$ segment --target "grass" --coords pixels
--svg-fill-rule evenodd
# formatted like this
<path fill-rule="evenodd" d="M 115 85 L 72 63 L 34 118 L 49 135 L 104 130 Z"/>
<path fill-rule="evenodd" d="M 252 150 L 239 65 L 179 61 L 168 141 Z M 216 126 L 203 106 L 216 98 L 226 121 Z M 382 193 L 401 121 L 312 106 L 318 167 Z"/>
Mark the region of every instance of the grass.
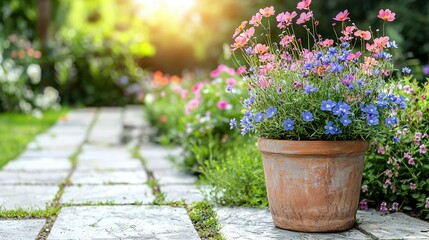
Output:
<path fill-rule="evenodd" d="M 66 113 L 68 109 L 63 109 L 60 111 L 49 111 L 44 113 L 42 118 L 38 119 L 33 116 L 29 115 L 14 113 L 0 113 L 0 169 L 11 160 L 16 158 L 25 148 L 28 143 L 33 140 L 36 135 L 42 133 L 57 121 L 59 117 Z"/>
<path fill-rule="evenodd" d="M 6 218 L 11 219 L 9 218 L 18 219 L 41 218 L 47 218 L 55 215 L 60 211 L 60 207 L 58 206 L 54 206 L 56 207 L 48 207 L 45 209 L 30 210 L 21 208 L 10 210 L 3 210 L 5 209 L 0 210 L 0 218 Z"/>
<path fill-rule="evenodd" d="M 213 208 L 212 204 L 206 201 L 196 202 L 186 207 L 191 220 L 201 239 L 220 240 L 224 239 L 220 232 L 220 227 L 218 223 L 218 218 L 216 212 Z"/>

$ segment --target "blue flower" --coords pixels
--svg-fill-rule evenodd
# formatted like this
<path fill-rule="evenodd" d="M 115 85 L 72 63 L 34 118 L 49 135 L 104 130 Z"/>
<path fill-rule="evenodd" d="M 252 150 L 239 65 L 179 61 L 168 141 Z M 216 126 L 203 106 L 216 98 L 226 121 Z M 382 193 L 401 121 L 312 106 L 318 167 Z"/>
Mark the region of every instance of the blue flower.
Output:
<path fill-rule="evenodd" d="M 319 60 L 323 55 L 323 53 L 319 51 L 319 52 L 316 53 L 316 59 Z"/>
<path fill-rule="evenodd" d="M 337 51 L 338 50 L 334 47 L 330 47 L 328 51 L 328 54 L 331 55 L 335 55 Z"/>
<path fill-rule="evenodd" d="M 308 62 L 304 64 L 304 69 L 309 70 L 311 70 L 312 66 L 312 64 Z"/>
<path fill-rule="evenodd" d="M 343 126 L 347 126 L 353 122 L 348 118 L 348 117 L 347 115 L 343 115 L 341 119 L 340 118 L 340 122 L 341 122 Z"/>
<path fill-rule="evenodd" d="M 306 95 L 307 94 L 309 94 L 317 91 L 317 88 L 313 87 L 312 85 L 306 84 L 304 87 Z"/>
<path fill-rule="evenodd" d="M 405 68 L 402 68 L 402 73 L 406 74 L 410 74 L 411 73 L 411 69 L 407 67 L 403 67 Z"/>
<path fill-rule="evenodd" d="M 245 53 L 248 55 L 249 55 L 253 54 L 253 50 L 252 47 L 249 47 L 245 49 Z"/>
<path fill-rule="evenodd" d="M 343 42 L 341 43 L 342 47 L 347 48 L 351 45 L 347 42 Z"/>
<path fill-rule="evenodd" d="M 226 87 L 226 91 L 231 92 L 233 91 L 233 87 L 229 85 Z"/>
<path fill-rule="evenodd" d="M 334 115 L 338 116 L 350 114 L 350 109 L 351 109 L 349 105 L 345 103 L 340 101 L 336 105 L 333 109 L 332 112 L 333 110 Z"/>
<path fill-rule="evenodd" d="M 327 101 L 322 101 L 321 106 L 321 110 L 326 111 L 331 111 L 333 107 L 334 108 L 336 105 L 336 103 L 330 100 L 325 100 Z"/>
<path fill-rule="evenodd" d="M 370 115 L 374 115 L 377 116 L 379 114 L 377 109 L 376 106 L 375 106 L 371 104 L 372 105 L 368 105 L 362 109 L 362 111 Z"/>
<path fill-rule="evenodd" d="M 313 117 L 312 113 L 308 111 L 303 111 L 301 115 L 304 121 L 307 122 L 313 121 Z"/>
<path fill-rule="evenodd" d="M 340 63 L 336 62 L 333 62 L 335 63 L 331 64 L 329 71 L 330 72 L 338 73 L 342 71 L 344 68 Z"/>
<path fill-rule="evenodd" d="M 371 94 L 372 92 L 373 91 L 369 89 L 365 91 L 365 96 L 367 96 Z"/>
<path fill-rule="evenodd" d="M 393 137 L 392 140 L 393 143 L 397 143 L 401 140 L 397 137 Z"/>
<path fill-rule="evenodd" d="M 394 117 L 389 117 L 391 118 L 386 118 L 385 121 L 386 126 L 389 127 L 398 123 L 398 119 Z"/>
<path fill-rule="evenodd" d="M 236 127 L 237 123 L 235 118 L 234 118 L 230 120 L 230 129 L 232 129 Z"/>
<path fill-rule="evenodd" d="M 342 133 L 341 132 L 341 130 L 334 125 L 332 121 L 329 121 L 325 127 L 325 132 L 326 134 L 330 134 L 334 135 Z"/>
<path fill-rule="evenodd" d="M 283 122 L 284 126 L 284 130 L 290 130 L 288 131 L 294 130 L 294 121 L 290 119 L 288 119 Z"/>
<path fill-rule="evenodd" d="M 277 109 L 274 107 L 269 107 L 266 112 L 266 118 L 270 118 L 276 115 Z"/>
<path fill-rule="evenodd" d="M 255 100 L 255 96 L 253 95 L 252 94 L 249 98 L 245 99 L 243 103 L 246 108 L 248 108 L 253 104 Z"/>
<path fill-rule="evenodd" d="M 387 42 L 386 46 L 388 47 L 386 48 L 398 48 L 398 47 L 395 41 L 391 41 Z"/>
<path fill-rule="evenodd" d="M 368 125 L 378 125 L 379 123 L 379 121 L 376 115 L 370 114 L 368 114 L 367 117 L 367 121 Z"/>
<path fill-rule="evenodd" d="M 356 82 L 358 86 L 364 86 L 365 84 L 362 79 L 357 79 Z"/>
<path fill-rule="evenodd" d="M 259 112 L 257 113 L 256 113 L 254 117 L 254 121 L 258 123 L 261 122 L 264 117 L 264 113 L 260 112 Z"/>

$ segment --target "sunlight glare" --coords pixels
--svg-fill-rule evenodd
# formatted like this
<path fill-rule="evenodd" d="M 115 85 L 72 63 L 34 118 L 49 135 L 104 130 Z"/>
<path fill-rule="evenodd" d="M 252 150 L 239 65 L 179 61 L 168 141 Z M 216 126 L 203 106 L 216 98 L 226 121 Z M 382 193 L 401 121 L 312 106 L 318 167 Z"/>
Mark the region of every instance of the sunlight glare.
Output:
<path fill-rule="evenodd" d="M 133 0 L 139 7 L 139 16 L 144 19 L 153 18 L 153 17 L 162 15 L 164 16 L 167 14 L 171 16 L 175 16 L 177 18 L 183 18 L 187 14 L 194 8 L 196 0 L 139 0 Z"/>

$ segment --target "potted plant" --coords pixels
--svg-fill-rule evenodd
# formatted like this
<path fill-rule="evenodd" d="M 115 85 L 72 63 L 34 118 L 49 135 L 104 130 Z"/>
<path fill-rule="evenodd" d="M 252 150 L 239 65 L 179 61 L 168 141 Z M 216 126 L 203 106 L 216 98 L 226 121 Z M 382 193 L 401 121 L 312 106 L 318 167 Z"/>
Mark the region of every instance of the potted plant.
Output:
<path fill-rule="evenodd" d="M 279 228 L 308 232 L 327 232 L 347 230 L 355 224 L 365 153 L 368 148 L 370 139 L 393 130 L 397 124 L 396 113 L 405 107 L 405 99 L 401 96 L 395 96 L 385 85 L 386 81 L 394 70 L 392 63 L 392 52 L 397 44 L 384 34 L 384 29 L 374 32 L 362 29 L 350 23 L 348 10 L 342 11 L 333 19 L 337 25 L 336 40 L 323 37 L 317 33 L 317 27 L 320 23 L 315 19 L 310 7 L 311 0 L 303 0 L 296 6 L 301 12 L 283 12 L 276 15 L 276 27 L 282 29 L 278 39 L 272 38 L 270 33 L 275 25 L 269 20 L 276 14 L 273 6 L 262 9 L 248 21 L 244 21 L 236 30 L 233 36 L 232 50 L 236 60 L 241 62 L 236 54 L 240 51 L 246 63 L 240 68 L 245 69 L 243 79 L 249 86 L 249 98 L 243 100 L 244 115 L 239 123 L 242 135 L 253 131 L 259 136 L 258 147 L 262 154 L 269 204 L 274 223 Z M 378 17 L 385 21 L 393 21 L 396 15 L 387 9 L 380 11 Z M 301 39 L 295 33 L 298 27 L 303 29 L 308 39 Z M 230 125 L 235 128 L 237 121 L 232 119 Z"/>

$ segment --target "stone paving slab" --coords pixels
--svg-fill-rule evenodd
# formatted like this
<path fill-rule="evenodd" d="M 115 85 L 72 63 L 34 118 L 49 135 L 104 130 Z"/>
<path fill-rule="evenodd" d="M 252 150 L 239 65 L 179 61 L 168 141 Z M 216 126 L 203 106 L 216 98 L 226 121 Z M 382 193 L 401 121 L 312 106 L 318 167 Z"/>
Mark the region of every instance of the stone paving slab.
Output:
<path fill-rule="evenodd" d="M 0 220 L 0 239 L 9 240 L 18 240 L 35 239 L 45 223 L 45 219 L 30 219 L 26 220 Z"/>
<path fill-rule="evenodd" d="M 227 240 L 234 239 L 241 239 L 258 240 L 262 239 L 266 240 L 273 239 L 280 239 L 284 240 L 288 239 L 293 240 L 297 239 L 316 240 L 352 239 L 356 240 L 361 239 L 372 239 L 355 229 L 344 232 L 336 233 L 304 233 L 296 232 L 280 229 L 274 226 L 269 210 L 264 210 L 252 208 L 246 208 L 242 207 L 238 208 L 229 208 L 223 207 L 217 209 L 220 225 L 221 223 L 221 233 Z"/>
<path fill-rule="evenodd" d="M 58 159 L 52 158 L 20 158 L 10 162 L 4 167 L 4 170 L 11 171 L 37 172 L 48 171 L 50 172 L 55 171 L 67 171 L 71 169 L 71 163 L 69 159 L 59 158 Z"/>
<path fill-rule="evenodd" d="M 187 203 L 197 202 L 200 201 L 204 200 L 204 196 L 202 195 L 201 191 L 196 188 L 196 186 L 192 185 L 163 185 L 165 186 L 160 186 L 160 190 L 161 192 L 166 194 L 166 200 L 169 201 L 178 201 L 183 200 Z"/>
<path fill-rule="evenodd" d="M 82 239 L 148 239 L 169 240 L 200 239 L 191 222 L 184 208 L 177 208 L 166 206 L 84 206 L 80 207 L 63 207 L 54 225 L 48 238 L 49 240 Z"/>
<path fill-rule="evenodd" d="M 19 157 L 20 158 L 69 158 L 71 154 L 72 155 L 75 150 L 75 148 L 70 148 L 66 149 L 50 149 L 36 150 L 30 149 L 23 152 Z"/>
<path fill-rule="evenodd" d="M 10 210 L 11 209 L 23 208 L 26 209 L 45 209 L 47 205 L 54 199 L 57 192 L 59 188 L 58 186 L 46 186 L 24 185 L 13 186 L 11 185 L 0 185 L 0 204 L 1 208 Z"/>
<path fill-rule="evenodd" d="M 80 134 L 69 135 L 71 134 L 63 135 L 54 135 L 46 134 L 40 135 L 33 141 L 29 144 L 27 148 L 36 149 L 40 148 L 47 149 L 59 149 L 70 148 L 74 149 L 84 141 L 84 133 L 78 133 Z"/>
<path fill-rule="evenodd" d="M 171 185 L 178 184 L 182 185 L 187 184 L 194 184 L 198 179 L 198 177 L 182 172 L 175 170 L 166 170 L 162 171 L 153 171 L 153 172 L 155 179 L 157 179 L 159 184 L 162 185 Z"/>
<path fill-rule="evenodd" d="M 144 184 L 147 180 L 147 176 L 145 171 L 140 170 L 138 171 L 75 171 L 72 176 L 71 179 L 72 184 Z"/>
<path fill-rule="evenodd" d="M 429 239 L 429 223 L 409 216 L 405 214 L 401 213 L 395 213 L 384 215 L 382 213 L 374 211 L 358 211 L 357 217 L 358 223 L 359 228 L 371 234 L 379 239 Z"/>
<path fill-rule="evenodd" d="M 78 158 L 80 160 L 114 160 L 118 161 L 123 160 L 129 160 L 131 159 L 131 155 L 129 151 L 127 150 L 108 150 L 110 149 L 104 147 L 104 149 L 96 150 L 89 150 L 91 151 L 86 150 L 82 151 Z"/>
<path fill-rule="evenodd" d="M 120 204 L 131 204 L 137 202 L 148 203 L 153 201 L 154 197 L 152 194 L 152 190 L 146 185 L 82 185 L 80 186 L 69 186 L 65 188 L 63 195 L 61 199 L 61 203 L 66 203 L 81 204 L 91 202 L 91 203 L 106 202 L 112 202 Z"/>
<path fill-rule="evenodd" d="M 42 172 L 30 172 L 0 171 L 0 185 L 5 185 L 28 184 L 47 184 L 56 185 L 64 181 L 68 175 L 68 171 L 64 171 Z"/>
<path fill-rule="evenodd" d="M 112 171 L 117 170 L 115 171 L 124 170 L 128 170 L 133 171 L 131 170 L 139 171 L 143 169 L 141 165 L 141 162 L 137 160 L 128 160 L 124 161 L 108 160 L 96 159 L 98 160 L 92 160 L 78 161 L 77 167 L 76 170 L 79 171 L 84 171 L 93 170 L 100 171 L 104 170 L 108 171 Z"/>

